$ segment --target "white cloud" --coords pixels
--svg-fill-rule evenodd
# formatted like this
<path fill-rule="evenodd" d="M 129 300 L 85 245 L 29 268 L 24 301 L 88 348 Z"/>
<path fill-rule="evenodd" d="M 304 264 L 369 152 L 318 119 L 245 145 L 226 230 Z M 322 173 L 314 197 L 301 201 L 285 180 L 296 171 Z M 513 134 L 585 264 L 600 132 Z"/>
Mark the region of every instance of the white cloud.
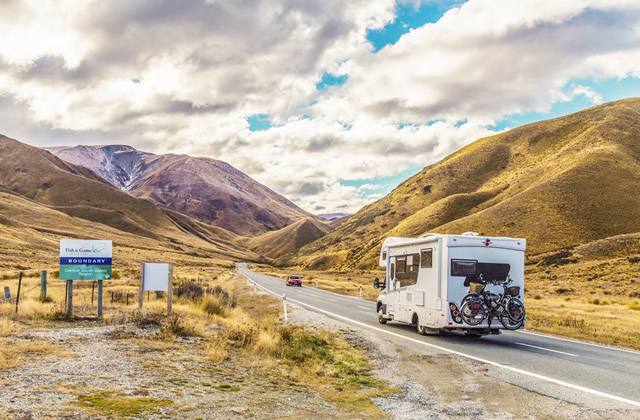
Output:
<path fill-rule="evenodd" d="M 367 28 L 379 28 L 393 20 L 394 3 L 390 0 L 304 2 L 255 0 L 249 8 L 239 2 L 162 0 L 93 2 L 6 1 L 0 5 L 0 110 L 12 117 L 4 133 L 35 144 L 126 142 L 148 151 L 189 153 L 224 160 L 310 210 L 324 206 L 323 212 L 356 210 L 379 196 L 374 184 L 348 188 L 339 184 L 338 179 L 363 180 L 391 176 L 407 169 L 425 166 L 480 137 L 492 134 L 486 127 L 508 114 L 549 110 L 552 104 L 582 96 L 595 104 L 602 102 L 602 93 L 572 80 L 636 77 L 640 76 L 640 6 L 636 1 L 570 0 L 559 2 L 524 0 L 473 0 L 446 13 L 440 21 L 411 31 L 375 54 L 365 38 Z M 349 76 L 345 85 L 318 92 L 315 87 L 324 72 Z M 266 113 L 277 126 L 262 132 L 249 132 L 247 116 Z"/>

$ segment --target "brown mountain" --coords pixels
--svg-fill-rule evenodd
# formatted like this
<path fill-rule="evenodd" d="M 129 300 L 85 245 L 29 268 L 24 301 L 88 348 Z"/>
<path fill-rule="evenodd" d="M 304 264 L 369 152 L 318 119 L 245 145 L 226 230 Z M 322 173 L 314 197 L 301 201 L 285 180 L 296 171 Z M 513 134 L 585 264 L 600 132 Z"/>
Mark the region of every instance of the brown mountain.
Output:
<path fill-rule="evenodd" d="M 107 182 L 86 168 L 65 162 L 46 150 L 30 146 L 0 135 L 0 191 L 4 194 L 0 208 L 1 224 L 22 229 L 46 232 L 62 237 L 86 236 L 102 230 L 111 238 L 116 230 L 120 235 L 130 239 L 134 236 L 140 244 L 185 249 L 233 258 L 257 259 L 256 255 L 249 251 L 238 248 L 234 242 L 237 238 L 234 234 L 203 224 L 184 215 L 173 215 L 162 210 L 149 201 L 134 197 Z"/>
<path fill-rule="evenodd" d="M 526 125 L 501 134 L 481 139 L 426 168 L 400 185 L 386 197 L 365 207 L 347 220 L 333 232 L 303 248 L 288 261 L 319 267 L 373 267 L 382 240 L 389 236 L 405 236 L 414 237 L 427 232 L 454 233 L 473 231 L 492 236 L 504 235 L 528 238 L 529 255 L 577 245 L 608 237 L 640 231 L 640 98 L 631 98 L 594 107 L 568 116 Z"/>
<path fill-rule="evenodd" d="M 136 197 L 143 198 L 163 207 L 188 215 L 204 223 L 222 228 L 240 235 L 252 236 L 281 229 L 299 220 L 315 216 L 304 211 L 288 200 L 224 162 L 212 159 L 170 154 L 158 155 L 139 151 L 129 146 L 114 145 L 110 146 L 84 146 L 48 148 L 65 161 L 88 168 L 116 186 Z"/>
<path fill-rule="evenodd" d="M 258 254 L 270 258 L 275 259 L 282 256 L 296 251 L 311 242 L 322 237 L 332 230 L 331 226 L 311 218 L 302 219 L 278 231 L 268 232 L 256 237 L 248 239 L 245 243 L 248 248 Z"/>

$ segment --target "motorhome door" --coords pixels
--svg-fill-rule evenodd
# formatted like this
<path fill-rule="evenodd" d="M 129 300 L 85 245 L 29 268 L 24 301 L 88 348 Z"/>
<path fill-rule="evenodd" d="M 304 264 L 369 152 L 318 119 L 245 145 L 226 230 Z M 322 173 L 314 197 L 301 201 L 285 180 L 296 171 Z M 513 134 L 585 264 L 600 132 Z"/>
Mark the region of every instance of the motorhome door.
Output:
<path fill-rule="evenodd" d="M 390 278 L 388 292 L 387 312 L 394 314 L 396 310 L 396 302 L 398 302 L 398 297 L 399 293 L 398 286 L 396 278 L 396 257 L 391 257 L 390 259 L 389 280 Z"/>

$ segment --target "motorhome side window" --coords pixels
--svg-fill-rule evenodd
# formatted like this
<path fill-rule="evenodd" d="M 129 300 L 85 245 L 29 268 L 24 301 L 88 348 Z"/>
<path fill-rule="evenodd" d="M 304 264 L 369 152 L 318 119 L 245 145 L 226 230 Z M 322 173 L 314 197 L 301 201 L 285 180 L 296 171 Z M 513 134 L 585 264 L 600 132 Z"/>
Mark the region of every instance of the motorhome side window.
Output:
<path fill-rule="evenodd" d="M 451 259 L 451 276 L 477 276 L 477 260 L 459 260 Z"/>
<path fill-rule="evenodd" d="M 432 266 L 432 253 L 433 251 L 430 247 L 429 249 L 425 249 L 421 250 L 420 261 L 420 267 L 423 268 L 431 268 Z"/>
<path fill-rule="evenodd" d="M 387 253 L 388 252 L 384 251 L 382 253 L 382 260 L 385 261 L 386 261 L 387 257 Z"/>
<path fill-rule="evenodd" d="M 420 263 L 420 255 L 416 253 L 396 258 L 396 278 L 400 283 L 401 287 L 413 285 L 417 283 L 418 274 Z"/>

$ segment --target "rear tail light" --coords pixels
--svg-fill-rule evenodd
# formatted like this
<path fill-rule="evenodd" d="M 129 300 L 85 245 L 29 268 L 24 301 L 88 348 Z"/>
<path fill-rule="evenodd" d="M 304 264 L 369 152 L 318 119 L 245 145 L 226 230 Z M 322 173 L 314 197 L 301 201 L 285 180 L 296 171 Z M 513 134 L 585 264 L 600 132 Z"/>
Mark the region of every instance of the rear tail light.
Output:
<path fill-rule="evenodd" d="M 452 317 L 453 320 L 457 323 L 462 323 L 462 319 L 461 318 L 460 313 L 456 304 L 454 303 L 450 303 L 450 309 Z"/>

